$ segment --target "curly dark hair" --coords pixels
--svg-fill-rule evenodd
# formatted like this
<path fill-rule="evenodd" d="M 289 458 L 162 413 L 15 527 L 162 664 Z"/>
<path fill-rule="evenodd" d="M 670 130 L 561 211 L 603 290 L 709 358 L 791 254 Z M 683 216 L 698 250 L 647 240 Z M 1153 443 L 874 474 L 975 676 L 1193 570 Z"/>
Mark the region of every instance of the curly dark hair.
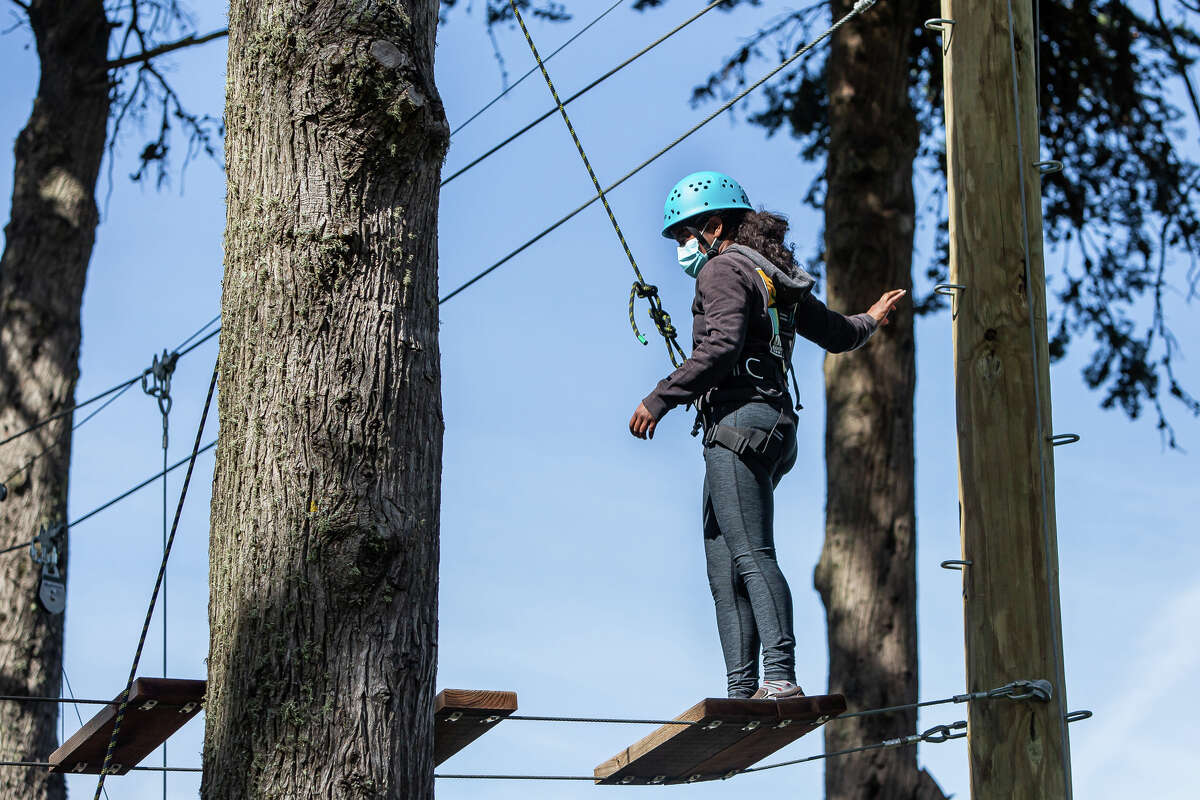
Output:
<path fill-rule="evenodd" d="M 788 274 L 796 274 L 798 267 L 794 251 L 794 244 L 785 241 L 788 228 L 788 219 L 781 215 L 761 210 L 736 213 L 720 213 L 726 231 L 723 238 L 755 250 Z"/>
<path fill-rule="evenodd" d="M 788 274 L 796 275 L 798 269 L 793 244 L 785 241 L 788 228 L 787 218 L 779 214 L 761 210 L 757 211 L 726 210 L 696 215 L 673 226 L 672 231 L 681 228 L 701 229 L 712 216 L 720 217 L 723 225 L 723 239 L 755 250 Z"/>

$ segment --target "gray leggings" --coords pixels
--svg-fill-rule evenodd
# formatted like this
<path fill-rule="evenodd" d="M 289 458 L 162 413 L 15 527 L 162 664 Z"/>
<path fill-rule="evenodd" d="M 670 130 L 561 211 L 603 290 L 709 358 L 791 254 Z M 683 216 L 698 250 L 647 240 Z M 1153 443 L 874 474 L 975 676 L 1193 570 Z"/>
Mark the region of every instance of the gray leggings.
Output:
<path fill-rule="evenodd" d="M 797 460 L 795 417 L 767 403 L 753 402 L 722 412 L 719 422 L 741 428 L 775 429 L 784 436 L 780 451 L 769 459 L 748 452 L 741 456 L 715 443 L 704 448 L 706 471 L 703 496 L 704 541 L 709 582 L 715 604 L 718 629 L 727 670 L 729 697 L 749 697 L 758 689 L 758 657 L 761 644 L 765 679 L 795 681 L 794 639 L 791 592 L 775 558 L 773 530 L 773 490 Z"/>

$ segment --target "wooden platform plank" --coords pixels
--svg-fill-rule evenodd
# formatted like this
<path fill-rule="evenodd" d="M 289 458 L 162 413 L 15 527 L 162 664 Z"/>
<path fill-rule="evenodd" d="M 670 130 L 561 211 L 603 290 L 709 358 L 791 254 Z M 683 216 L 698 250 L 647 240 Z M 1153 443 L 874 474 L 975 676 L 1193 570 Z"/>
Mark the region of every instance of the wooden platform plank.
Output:
<path fill-rule="evenodd" d="M 435 765 L 439 765 L 492 728 L 502 719 L 512 714 L 517 708 L 517 697 L 516 692 L 480 690 L 442 690 L 435 699 Z"/>
<path fill-rule="evenodd" d="M 124 774 L 135 766 L 201 710 L 206 686 L 206 681 L 159 678 L 138 678 L 134 682 L 110 768 L 110 774 Z M 50 771 L 99 774 L 113 729 L 118 708 L 119 697 L 104 707 L 75 734 L 49 757 Z"/>
<path fill-rule="evenodd" d="M 697 723 L 689 726 L 665 725 L 594 769 L 596 784 L 607 785 L 672 784 L 718 779 L 733 771 L 746 768 L 806 734 L 846 709 L 842 695 L 791 698 L 782 700 L 735 700 L 723 698 L 705 699 L 675 719 Z"/>

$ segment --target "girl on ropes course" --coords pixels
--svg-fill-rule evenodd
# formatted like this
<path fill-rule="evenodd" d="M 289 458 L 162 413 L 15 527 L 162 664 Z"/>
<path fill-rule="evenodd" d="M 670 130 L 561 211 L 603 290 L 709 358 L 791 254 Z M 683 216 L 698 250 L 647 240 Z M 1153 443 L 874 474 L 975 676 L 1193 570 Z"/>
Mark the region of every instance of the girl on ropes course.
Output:
<path fill-rule="evenodd" d="M 703 429 L 705 474 L 702 511 L 705 554 L 731 698 L 782 698 L 804 694 L 796 682 L 791 594 L 775 556 L 773 528 L 773 490 L 797 460 L 796 419 L 786 380 L 796 333 L 834 354 L 862 347 L 905 294 L 905 290 L 890 290 L 865 312 L 848 317 L 829 309 L 811 293 L 815 280 L 796 264 L 792 246 L 784 243 L 788 222 L 779 215 L 753 209 L 741 185 L 725 174 L 705 170 L 680 179 L 666 199 L 662 235 L 677 242 L 679 264 L 695 281 L 692 355 L 640 402 L 628 425 L 637 438 L 652 439 L 657 424 L 671 408 L 694 402 L 698 412 L 693 436 Z M 760 646 L 764 681 L 758 682 Z"/>

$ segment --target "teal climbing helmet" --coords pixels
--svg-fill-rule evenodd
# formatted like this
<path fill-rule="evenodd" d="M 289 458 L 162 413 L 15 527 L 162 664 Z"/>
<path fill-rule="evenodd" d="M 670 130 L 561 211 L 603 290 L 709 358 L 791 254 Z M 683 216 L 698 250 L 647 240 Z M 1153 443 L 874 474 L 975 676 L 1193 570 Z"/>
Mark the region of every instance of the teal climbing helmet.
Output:
<path fill-rule="evenodd" d="M 690 174 L 679 181 L 669 193 L 664 206 L 664 220 L 661 233 L 664 237 L 671 238 L 668 229 L 680 222 L 700 214 L 725 210 L 753 210 L 743 189 L 734 179 L 722 173 L 713 171 L 701 171 Z"/>

